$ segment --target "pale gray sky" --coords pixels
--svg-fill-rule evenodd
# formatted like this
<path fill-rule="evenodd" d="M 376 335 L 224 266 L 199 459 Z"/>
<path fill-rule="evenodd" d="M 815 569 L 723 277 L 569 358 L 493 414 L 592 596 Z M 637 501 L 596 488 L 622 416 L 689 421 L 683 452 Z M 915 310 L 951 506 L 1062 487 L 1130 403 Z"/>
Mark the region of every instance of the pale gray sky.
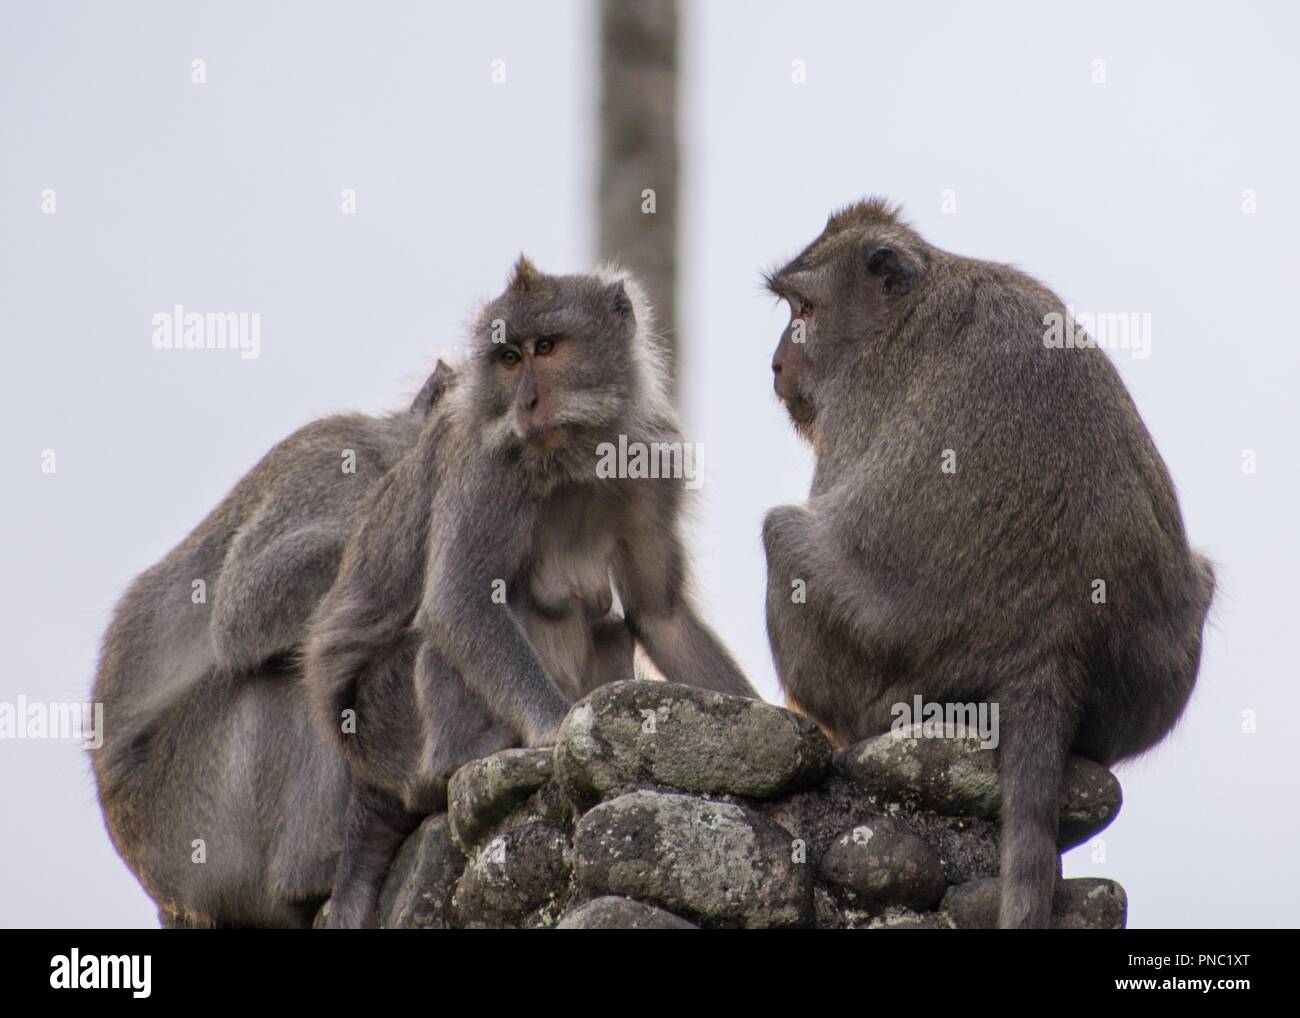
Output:
<path fill-rule="evenodd" d="M 1296 432 L 1293 293 L 1300 265 L 1297 14 L 1286 4 L 687 2 L 684 6 L 682 294 L 686 417 L 707 469 L 692 531 L 706 612 L 770 700 L 778 697 L 763 626 L 762 513 L 804 495 L 812 466 L 771 395 L 768 361 L 784 317 L 759 290 L 759 271 L 812 239 L 831 207 L 877 191 L 900 201 L 931 242 L 961 253 L 1017 263 L 1083 310 L 1150 312 L 1151 357 L 1114 356 L 1179 486 L 1190 535 L 1218 563 L 1220 584 L 1198 690 L 1180 729 L 1153 755 L 1119 769 L 1127 804 L 1103 842 L 1067 856 L 1067 874 L 1113 876 L 1129 890 L 1131 926 L 1294 926 L 1300 892 L 1288 877 L 1300 828 L 1293 782 L 1300 753 L 1288 725 L 1300 712 L 1293 647 L 1299 480 L 1287 449 Z M 551 271 L 581 271 L 592 259 L 594 12 L 592 3 L 7 3 L 0 12 L 0 337 L 8 362 L 0 393 L 3 491 L 0 700 L 77 700 L 87 695 L 101 633 L 124 586 L 182 537 L 269 446 L 307 420 L 338 409 L 387 409 L 439 350 L 454 349 L 476 297 L 496 292 L 520 249 Z M 0 741 L 0 926 L 155 925 L 155 912 L 105 837 L 84 753 L 71 741 Z M 262 356 L 153 350 L 150 317 L 175 305 L 262 313 Z M 356 189 L 357 215 L 340 213 L 342 189 Z M 191 83 L 192 59 L 206 60 L 207 84 Z M 57 473 L 41 472 L 44 449 L 56 451 Z M 43 190 L 55 191 L 56 213 L 41 212 Z M 1257 473 L 1242 472 L 1244 450 L 1257 453 Z M 1242 733 L 1244 711 L 1254 711 L 1258 732 Z M 805 61 L 806 82 L 792 82 L 793 60 Z M 505 60 L 505 84 L 490 80 L 496 59 Z M 1243 213 L 1244 191 L 1257 194 L 1257 212 Z"/>

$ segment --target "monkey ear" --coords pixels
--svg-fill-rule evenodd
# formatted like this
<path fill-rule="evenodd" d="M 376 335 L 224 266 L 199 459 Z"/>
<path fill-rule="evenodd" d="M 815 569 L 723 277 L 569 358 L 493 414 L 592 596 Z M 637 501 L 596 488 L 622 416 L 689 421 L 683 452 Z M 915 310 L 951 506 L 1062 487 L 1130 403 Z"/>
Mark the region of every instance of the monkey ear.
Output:
<path fill-rule="evenodd" d="M 634 318 L 634 309 L 632 301 L 626 291 L 624 280 L 620 279 L 607 285 L 606 290 L 606 296 L 608 300 L 608 305 L 613 312 L 623 318 Z"/>
<path fill-rule="evenodd" d="M 872 275 L 883 277 L 885 292 L 894 296 L 904 295 L 912 289 L 920 275 L 919 267 L 893 246 L 886 244 L 871 249 L 867 256 L 867 269 Z"/>
<path fill-rule="evenodd" d="M 429 381 L 435 388 L 435 399 L 452 386 L 457 377 L 457 369 L 439 357 Z"/>
<path fill-rule="evenodd" d="M 413 400 L 410 413 L 419 416 L 425 416 L 439 400 L 455 380 L 456 374 L 455 369 L 439 358 L 433 371 Z"/>
<path fill-rule="evenodd" d="M 526 293 L 537 283 L 541 275 L 535 265 L 521 252 L 514 266 L 507 287 L 507 292 Z"/>

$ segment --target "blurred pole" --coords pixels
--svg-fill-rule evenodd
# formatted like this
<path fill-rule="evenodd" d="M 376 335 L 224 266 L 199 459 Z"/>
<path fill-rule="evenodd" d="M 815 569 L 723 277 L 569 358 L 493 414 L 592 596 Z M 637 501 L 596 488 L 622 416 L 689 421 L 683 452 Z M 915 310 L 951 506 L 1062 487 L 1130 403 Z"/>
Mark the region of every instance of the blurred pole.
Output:
<path fill-rule="evenodd" d="M 676 274 L 678 153 L 677 142 L 677 0 L 600 0 L 601 92 L 600 118 L 599 225 L 598 247 L 601 258 L 616 258 L 641 278 L 655 307 L 659 332 L 665 337 L 671 357 L 675 390 L 678 349 L 676 306 Z"/>

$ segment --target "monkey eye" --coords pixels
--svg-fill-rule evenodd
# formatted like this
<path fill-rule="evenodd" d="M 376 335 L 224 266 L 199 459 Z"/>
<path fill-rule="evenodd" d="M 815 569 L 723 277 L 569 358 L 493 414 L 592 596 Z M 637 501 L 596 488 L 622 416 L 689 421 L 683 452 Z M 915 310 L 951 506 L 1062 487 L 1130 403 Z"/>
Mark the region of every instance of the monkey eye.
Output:
<path fill-rule="evenodd" d="M 795 308 L 797 317 L 804 318 L 812 314 L 814 309 L 812 302 L 800 297 L 795 299 Z"/>
<path fill-rule="evenodd" d="M 553 352 L 559 337 L 555 335 L 549 335 L 539 338 L 534 345 L 534 354 L 537 356 L 545 356 Z"/>
<path fill-rule="evenodd" d="M 518 351 L 511 348 L 508 348 L 500 354 L 500 360 L 506 365 L 512 367 L 520 362 L 521 356 Z"/>

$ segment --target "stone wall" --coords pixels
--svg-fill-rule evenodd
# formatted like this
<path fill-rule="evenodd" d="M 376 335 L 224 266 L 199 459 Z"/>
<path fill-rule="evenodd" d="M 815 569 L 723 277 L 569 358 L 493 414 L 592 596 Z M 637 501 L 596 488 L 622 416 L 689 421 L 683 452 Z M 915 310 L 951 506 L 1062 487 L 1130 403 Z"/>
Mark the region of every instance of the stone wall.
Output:
<path fill-rule="evenodd" d="M 774 706 L 661 682 L 635 681 L 606 686 L 573 707 L 555 748 L 510 750 L 463 766 L 449 784 L 449 813 L 429 817 L 404 845 L 387 880 L 379 909 L 384 927 L 673 928 L 716 927 L 964 928 L 997 925 L 997 751 L 981 749 L 975 739 L 882 735 L 834 754 L 820 731 L 805 718 Z M 1109 825 L 1120 807 L 1120 786 L 1107 770 L 1087 761 L 1071 759 L 1062 796 L 1061 850 L 1077 845 Z M 1126 896 L 1113 880 L 1061 880 L 1054 908 L 1058 927 L 1115 928 L 1125 925 Z"/>

